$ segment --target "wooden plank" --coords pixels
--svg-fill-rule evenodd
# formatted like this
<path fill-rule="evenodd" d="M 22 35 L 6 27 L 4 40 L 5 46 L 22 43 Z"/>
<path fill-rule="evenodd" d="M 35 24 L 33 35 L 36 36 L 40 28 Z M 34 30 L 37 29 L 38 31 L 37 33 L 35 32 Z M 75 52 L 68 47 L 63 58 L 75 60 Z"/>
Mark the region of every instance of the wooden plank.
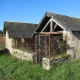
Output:
<path fill-rule="evenodd" d="M 51 18 L 53 22 L 54 22 L 58 25 L 63 29 L 66 30 L 68 30 L 66 26 L 62 24 L 58 21 L 53 18 Z M 64 27 L 63 28 L 63 26 L 64 26 Z"/>
<path fill-rule="evenodd" d="M 57 26 L 57 24 L 55 24 L 54 29 L 54 31 Z"/>
<path fill-rule="evenodd" d="M 63 34 L 63 32 L 61 31 L 59 32 L 42 32 L 36 33 L 40 35 L 45 35 L 56 34 Z"/>

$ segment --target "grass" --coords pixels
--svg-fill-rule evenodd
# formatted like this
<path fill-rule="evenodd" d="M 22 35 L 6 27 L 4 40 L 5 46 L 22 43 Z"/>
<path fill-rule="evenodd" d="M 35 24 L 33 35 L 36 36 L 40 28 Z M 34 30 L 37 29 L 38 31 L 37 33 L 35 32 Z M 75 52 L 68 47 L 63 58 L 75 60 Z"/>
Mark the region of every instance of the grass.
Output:
<path fill-rule="evenodd" d="M 0 80 L 80 80 L 80 60 L 76 61 L 74 61 L 67 63 L 63 63 L 56 66 L 52 69 L 49 71 L 43 70 L 40 65 L 32 63 L 32 62 L 24 60 L 19 60 L 15 58 L 14 58 L 11 56 L 7 54 L 2 54 L 4 55 L 0 55 Z"/>

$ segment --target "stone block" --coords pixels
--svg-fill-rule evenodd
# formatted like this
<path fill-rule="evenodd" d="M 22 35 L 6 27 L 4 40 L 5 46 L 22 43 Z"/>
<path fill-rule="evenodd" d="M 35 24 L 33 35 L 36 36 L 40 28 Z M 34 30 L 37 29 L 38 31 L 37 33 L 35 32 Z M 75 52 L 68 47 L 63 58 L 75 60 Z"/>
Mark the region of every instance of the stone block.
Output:
<path fill-rule="evenodd" d="M 51 66 L 50 63 L 50 59 L 46 58 L 43 58 L 42 61 L 42 68 L 48 70 L 50 70 Z"/>
<path fill-rule="evenodd" d="M 12 55 L 13 55 L 20 59 L 25 60 L 33 61 L 33 56 L 35 53 L 26 52 L 16 49 L 12 49 Z"/>

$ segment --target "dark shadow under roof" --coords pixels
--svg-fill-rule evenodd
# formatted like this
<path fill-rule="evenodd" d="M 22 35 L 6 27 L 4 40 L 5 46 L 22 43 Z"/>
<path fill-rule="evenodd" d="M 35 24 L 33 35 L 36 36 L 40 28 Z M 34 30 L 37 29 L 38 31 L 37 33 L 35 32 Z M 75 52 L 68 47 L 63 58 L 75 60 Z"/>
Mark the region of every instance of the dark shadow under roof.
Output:
<path fill-rule="evenodd" d="M 21 37 L 27 38 L 31 38 L 32 36 L 32 35 L 36 29 L 38 25 L 39 24 L 26 23 L 12 22 L 4 22 L 4 35 L 6 30 L 7 30 L 9 35 L 9 38 L 23 38 Z"/>

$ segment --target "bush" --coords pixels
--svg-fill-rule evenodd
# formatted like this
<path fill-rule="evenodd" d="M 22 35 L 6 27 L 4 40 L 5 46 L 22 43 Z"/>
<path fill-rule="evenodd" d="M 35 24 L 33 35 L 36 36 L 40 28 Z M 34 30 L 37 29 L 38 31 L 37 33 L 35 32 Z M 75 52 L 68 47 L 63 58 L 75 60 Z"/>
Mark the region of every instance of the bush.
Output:
<path fill-rule="evenodd" d="M 71 56 L 68 54 L 61 54 L 56 56 L 52 59 L 56 59 L 63 58 L 65 60 L 69 58 Z"/>
<path fill-rule="evenodd" d="M 65 60 L 69 58 L 71 56 L 68 54 L 64 54 L 63 53 L 62 58 L 66 59 Z"/>

